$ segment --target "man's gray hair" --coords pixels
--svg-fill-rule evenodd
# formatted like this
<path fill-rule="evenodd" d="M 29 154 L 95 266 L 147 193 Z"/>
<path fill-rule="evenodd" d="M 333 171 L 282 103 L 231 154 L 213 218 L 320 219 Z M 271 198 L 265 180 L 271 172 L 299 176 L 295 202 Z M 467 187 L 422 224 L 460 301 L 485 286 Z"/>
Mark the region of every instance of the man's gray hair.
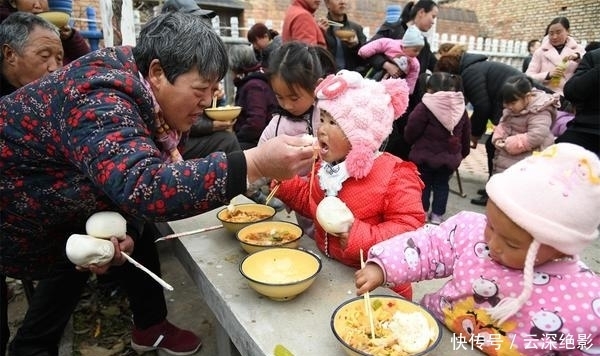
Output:
<path fill-rule="evenodd" d="M 30 34 L 38 27 L 51 31 L 56 34 L 57 37 L 60 37 L 58 28 L 44 19 L 32 13 L 18 11 L 11 14 L 0 24 L 0 46 L 8 45 L 15 51 L 21 55 L 29 39 Z M 0 63 L 2 63 L 4 59 L 3 51 L 0 50 Z"/>
<path fill-rule="evenodd" d="M 229 48 L 228 56 L 229 54 L 229 67 L 233 72 L 237 73 L 241 73 L 246 72 L 250 68 L 256 67 L 258 64 L 254 51 L 251 46 L 247 45 L 234 45 Z"/>
<path fill-rule="evenodd" d="M 139 70 L 144 76 L 148 75 L 150 64 L 154 59 L 158 59 L 163 70 L 169 82 L 173 83 L 178 76 L 195 68 L 203 78 L 210 81 L 223 79 L 228 69 L 227 51 L 224 44 L 217 33 L 199 16 L 178 12 L 162 14 L 152 19 L 142 28 L 137 45 L 133 49 L 133 54 Z"/>

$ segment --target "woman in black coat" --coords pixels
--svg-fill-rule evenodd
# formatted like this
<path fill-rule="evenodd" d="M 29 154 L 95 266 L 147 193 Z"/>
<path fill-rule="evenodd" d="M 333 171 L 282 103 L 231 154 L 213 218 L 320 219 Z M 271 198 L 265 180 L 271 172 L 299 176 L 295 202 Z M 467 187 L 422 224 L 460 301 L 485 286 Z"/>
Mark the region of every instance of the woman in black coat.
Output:
<path fill-rule="evenodd" d="M 411 25 L 415 25 L 420 31 L 425 32 L 429 31 L 435 22 L 438 12 L 438 6 L 433 0 L 421 0 L 416 3 L 412 1 L 406 4 L 398 21 L 393 23 L 384 22 L 380 27 L 376 34 L 371 38 L 371 41 L 382 37 L 394 39 L 402 39 L 407 28 Z M 412 110 L 420 101 L 423 93 L 417 90 L 411 95 L 407 111 L 401 119 L 395 120 L 393 130 L 388 139 L 385 150 L 407 161 L 410 147 L 404 140 L 403 135 L 404 128 L 408 115 Z M 392 74 L 399 70 L 398 66 L 383 54 L 378 54 L 371 57 L 367 60 L 373 73 L 378 73 L 382 71 Z M 424 46 L 417 57 L 420 64 L 420 74 L 424 73 L 427 69 L 433 71 L 436 61 L 426 37 Z M 420 87 L 417 81 L 416 89 Z M 374 75 L 382 77 L 378 74 Z"/>

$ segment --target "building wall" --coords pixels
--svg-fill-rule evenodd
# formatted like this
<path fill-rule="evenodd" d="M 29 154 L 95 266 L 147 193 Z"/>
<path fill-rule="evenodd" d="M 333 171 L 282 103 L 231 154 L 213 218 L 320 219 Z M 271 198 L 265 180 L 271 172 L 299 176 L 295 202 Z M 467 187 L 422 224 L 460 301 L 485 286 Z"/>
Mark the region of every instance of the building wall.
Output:
<path fill-rule="evenodd" d="M 511 0 L 439 0 L 440 7 L 447 7 L 468 9 L 475 12 L 478 23 L 453 21 L 438 19 L 436 29 L 437 33 L 451 33 L 494 38 L 525 40 L 542 37 L 548 23 L 556 16 L 565 16 L 571 21 L 571 33 L 576 39 L 589 41 L 600 40 L 600 27 L 597 23 L 600 19 L 600 0 L 553 0 L 533 1 Z M 250 18 L 259 23 L 270 20 L 274 29 L 280 30 L 285 12 L 292 0 L 238 0 L 244 7 L 243 11 L 225 9 L 228 15 L 238 15 L 240 28 L 245 28 Z M 348 0 L 348 14 L 350 19 L 367 28 L 371 36 L 384 20 L 386 5 L 397 4 L 404 5 L 407 1 L 355 0 Z M 85 18 L 85 8 L 90 5 L 95 6 L 99 18 L 98 0 L 74 1 L 74 17 Z M 315 17 L 325 17 L 326 8 L 323 0 L 319 9 Z M 222 19 L 221 24 L 227 27 L 229 19 Z M 76 26 L 85 28 L 86 23 L 76 22 Z M 242 31 L 242 38 L 246 33 Z"/>
<path fill-rule="evenodd" d="M 512 0 L 454 0 L 452 1 L 439 1 L 445 6 L 457 7 L 471 9 L 476 12 L 480 26 L 479 36 L 499 38 L 530 39 L 543 37 L 547 26 L 554 17 L 563 16 L 568 18 L 571 26 L 571 35 L 579 41 L 585 40 L 589 42 L 600 39 L 600 27 L 598 23 L 600 19 L 600 0 L 552 0 L 534 1 Z"/>

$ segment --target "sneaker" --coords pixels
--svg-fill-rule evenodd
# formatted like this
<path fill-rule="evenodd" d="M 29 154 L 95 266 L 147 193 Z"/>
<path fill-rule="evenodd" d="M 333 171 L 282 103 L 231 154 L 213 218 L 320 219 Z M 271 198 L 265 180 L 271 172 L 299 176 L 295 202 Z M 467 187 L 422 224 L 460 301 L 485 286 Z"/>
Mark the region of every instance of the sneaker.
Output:
<path fill-rule="evenodd" d="M 431 213 L 429 217 L 429 222 L 432 224 L 437 225 L 441 224 L 444 220 L 442 215 L 434 214 L 436 213 Z"/>
<path fill-rule="evenodd" d="M 139 354 L 155 350 L 161 350 L 171 355 L 190 355 L 196 352 L 202 346 L 201 339 L 190 331 L 181 329 L 172 324 L 166 320 L 160 323 L 143 330 L 134 327 L 131 336 L 131 348 Z"/>
<path fill-rule="evenodd" d="M 285 208 L 285 204 L 282 201 L 275 197 L 272 197 L 267 205 L 272 207 L 273 208 L 278 212 L 283 210 Z M 267 196 L 260 190 L 253 194 L 254 195 L 249 196 L 250 199 L 257 203 L 261 204 L 265 204 Z"/>

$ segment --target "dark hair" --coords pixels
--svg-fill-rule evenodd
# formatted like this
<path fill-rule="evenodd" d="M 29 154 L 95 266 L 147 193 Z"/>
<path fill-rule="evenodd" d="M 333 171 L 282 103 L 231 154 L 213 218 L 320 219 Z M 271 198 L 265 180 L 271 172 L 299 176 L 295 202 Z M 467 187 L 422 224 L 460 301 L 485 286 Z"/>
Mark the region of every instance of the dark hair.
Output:
<path fill-rule="evenodd" d="M 141 29 L 138 42 L 132 50 L 138 69 L 144 76 L 148 75 L 151 62 L 155 59 L 159 60 L 166 77 L 171 84 L 181 75 L 195 68 L 204 79 L 220 81 L 228 71 L 228 60 L 226 47 L 220 37 L 206 22 L 201 16 L 180 12 L 170 12 L 172 13 L 161 14 L 149 20 Z"/>
<path fill-rule="evenodd" d="M 14 12 L 5 19 L 0 25 L 0 46 L 7 45 L 21 55 L 28 43 L 31 33 L 38 28 L 44 29 L 54 33 L 58 37 L 60 37 L 59 31 L 57 27 L 38 16 L 32 13 L 26 12 Z M 2 51 L 0 51 L 0 63 L 4 62 L 4 55 Z"/>
<path fill-rule="evenodd" d="M 585 50 L 587 52 L 600 48 L 600 42 L 598 41 L 591 41 L 586 45 Z"/>
<path fill-rule="evenodd" d="M 267 28 L 265 24 L 259 22 L 255 24 L 248 30 L 247 34 L 247 38 L 250 43 L 256 42 L 259 38 L 263 38 L 266 35 L 268 35 L 269 39 L 272 39 L 280 33 L 272 29 Z"/>
<path fill-rule="evenodd" d="M 446 72 L 457 75 L 460 74 L 460 61 L 461 57 L 453 55 L 442 55 L 438 60 L 434 68 L 434 72 Z"/>
<path fill-rule="evenodd" d="M 528 40 L 527 48 L 529 52 L 533 46 L 537 43 L 540 42 L 538 39 L 533 39 L 529 41 Z"/>
<path fill-rule="evenodd" d="M 500 95 L 504 103 L 509 103 L 514 102 L 525 97 L 528 93 L 532 91 L 533 85 L 532 79 L 523 74 L 509 77 L 503 85 L 500 90 Z"/>
<path fill-rule="evenodd" d="M 405 24 L 412 20 L 414 20 L 419 10 L 423 9 L 427 13 L 431 12 L 435 8 L 439 6 L 432 0 L 420 0 L 416 2 L 416 3 L 412 1 L 408 2 L 405 6 L 401 14 L 400 19 L 401 23 Z"/>
<path fill-rule="evenodd" d="M 327 75 L 335 72 L 336 65 L 334 59 L 328 50 L 319 46 L 313 46 L 297 41 L 291 41 L 281 46 L 276 52 L 271 55 L 268 66 L 267 75 L 270 81 L 274 77 L 278 76 L 287 84 L 292 92 L 297 85 L 309 92 L 313 92 L 319 79 Z"/>
<path fill-rule="evenodd" d="M 431 74 L 424 73 L 419 81 L 424 83 L 424 90 L 434 93 L 440 91 L 454 91 L 461 92 L 463 91 L 462 80 L 460 76 L 446 72 L 435 72 Z"/>
<path fill-rule="evenodd" d="M 545 35 L 545 36 L 549 34 L 549 30 L 550 26 L 551 26 L 558 23 L 562 25 L 566 30 L 569 30 L 570 29 L 570 25 L 569 20 L 565 17 L 556 17 L 550 22 L 546 28 Z"/>

